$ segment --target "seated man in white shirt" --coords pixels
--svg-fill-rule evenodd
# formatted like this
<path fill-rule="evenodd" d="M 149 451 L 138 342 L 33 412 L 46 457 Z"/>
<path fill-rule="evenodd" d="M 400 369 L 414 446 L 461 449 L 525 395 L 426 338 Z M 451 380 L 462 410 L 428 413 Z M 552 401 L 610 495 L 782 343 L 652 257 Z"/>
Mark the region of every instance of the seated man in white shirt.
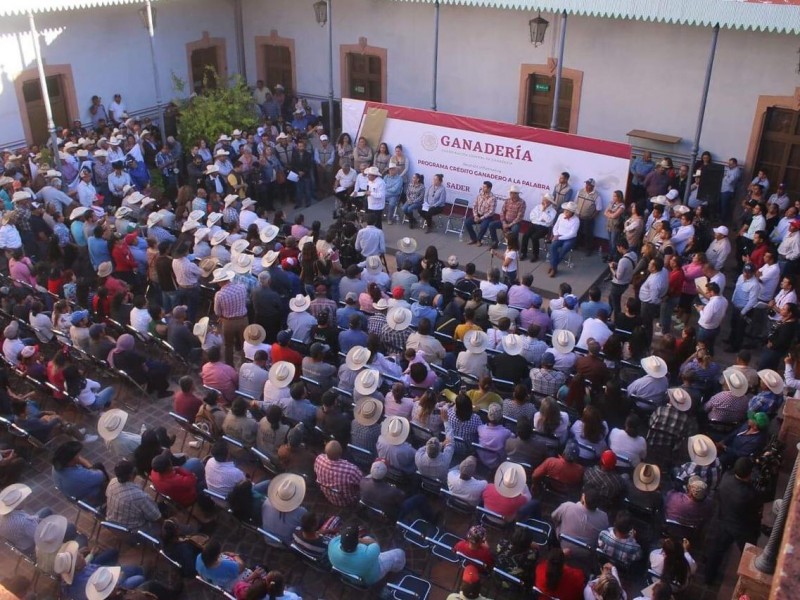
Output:
<path fill-rule="evenodd" d="M 581 348 L 587 348 L 587 343 L 590 338 L 595 339 L 602 347 L 612 334 L 612 332 L 606 323 L 608 316 L 604 309 L 599 309 L 596 314 L 596 317 L 587 319 L 583 322 L 583 326 L 577 346 Z"/>
<path fill-rule="evenodd" d="M 449 491 L 457 498 L 473 506 L 478 506 L 482 498 L 483 492 L 488 485 L 488 481 L 476 479 L 474 476 L 477 468 L 477 459 L 473 456 L 469 456 L 461 462 L 459 466 L 449 471 L 447 477 L 447 483 Z"/>
<path fill-rule="evenodd" d="M 235 486 L 246 478 L 245 473 L 239 469 L 229 457 L 228 446 L 227 442 L 220 440 L 214 444 L 211 450 L 211 457 L 205 464 L 205 476 L 206 486 L 208 490 L 226 497 Z M 258 492 L 265 495 L 269 484 L 269 480 L 265 480 L 253 485 L 253 491 Z"/>

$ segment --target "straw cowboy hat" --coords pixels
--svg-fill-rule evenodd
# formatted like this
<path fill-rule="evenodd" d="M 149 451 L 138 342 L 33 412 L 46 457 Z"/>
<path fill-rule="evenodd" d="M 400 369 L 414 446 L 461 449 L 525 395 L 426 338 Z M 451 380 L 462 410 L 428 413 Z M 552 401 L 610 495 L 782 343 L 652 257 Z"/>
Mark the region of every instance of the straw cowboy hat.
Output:
<path fill-rule="evenodd" d="M 546 193 L 542 194 L 542 200 L 545 200 L 551 203 L 555 202 L 552 196 L 549 192 L 544 192 Z"/>
<path fill-rule="evenodd" d="M 4 488 L 0 493 L 0 515 L 5 515 L 10 513 L 33 492 L 29 486 L 19 483 L 15 483 Z"/>
<path fill-rule="evenodd" d="M 299 240 L 298 247 L 302 249 L 305 245 L 307 243 L 314 243 L 314 241 L 313 236 L 309 235 L 305 235 L 307 236 L 304 236 Z"/>
<path fill-rule="evenodd" d="M 210 283 L 220 283 L 229 281 L 233 279 L 236 274 L 230 269 L 224 267 L 214 270 L 212 279 Z"/>
<path fill-rule="evenodd" d="M 499 466 L 495 474 L 494 483 L 497 492 L 502 496 L 508 498 L 513 498 L 519 496 L 527 486 L 526 481 L 526 475 L 523 467 L 519 464 L 506 461 Z"/>
<path fill-rule="evenodd" d="M 36 527 L 34 535 L 34 539 L 36 550 L 45 553 L 53 553 L 57 551 L 62 544 L 68 527 L 68 520 L 63 515 L 57 514 L 53 514 L 41 520 Z"/>
<path fill-rule="evenodd" d="M 186 232 L 194 230 L 200 227 L 200 223 L 193 220 L 189 219 L 182 224 L 181 232 Z"/>
<path fill-rule="evenodd" d="M 266 331 L 260 324 L 249 324 L 244 330 L 243 334 L 245 341 L 254 345 L 262 344 L 266 337 Z"/>
<path fill-rule="evenodd" d="M 363 396 L 368 396 L 374 393 L 380 385 L 381 381 L 380 372 L 374 369 L 363 369 L 358 374 L 354 383 L 354 387 L 357 393 Z"/>
<path fill-rule="evenodd" d="M 502 344 L 504 352 L 509 355 L 514 356 L 521 354 L 522 350 L 522 340 L 521 336 L 514 334 L 509 334 L 502 339 Z"/>
<path fill-rule="evenodd" d="M 209 327 L 209 317 L 206 316 L 201 318 L 193 327 L 193 334 L 201 340 L 201 342 L 205 342 Z"/>
<path fill-rule="evenodd" d="M 372 167 L 367 168 L 364 173 L 368 176 L 381 176 L 381 174 L 380 169 L 374 166 L 370 166 Z"/>
<path fill-rule="evenodd" d="M 240 254 L 244 252 L 249 246 L 249 242 L 245 239 L 237 239 L 231 244 L 230 248 L 232 254 Z"/>
<path fill-rule="evenodd" d="M 227 208 L 238 200 L 238 196 L 235 194 L 228 194 L 224 199 L 224 204 L 225 208 Z"/>
<path fill-rule="evenodd" d="M 354 408 L 354 419 L 360 424 L 366 426 L 371 426 L 379 421 L 383 412 L 383 404 L 372 397 L 363 398 L 357 402 Z"/>
<path fill-rule="evenodd" d="M 67 585 L 71 585 L 73 581 L 76 564 L 77 555 L 79 550 L 79 544 L 75 540 L 62 544 L 54 558 L 53 569 L 54 573 L 61 576 L 64 581 Z"/>
<path fill-rule="evenodd" d="M 488 341 L 488 337 L 486 333 L 480 330 L 470 330 L 464 336 L 464 344 L 467 351 L 473 354 L 480 354 L 486 351 Z"/>
<path fill-rule="evenodd" d="M 151 204 L 155 203 L 157 201 L 153 198 L 149 197 L 146 197 L 142 198 L 141 203 L 142 208 L 145 208 Z"/>
<path fill-rule="evenodd" d="M 770 369 L 763 369 L 757 372 L 762 383 L 767 386 L 769 390 L 775 394 L 782 394 L 785 386 L 784 381 L 778 373 Z"/>
<path fill-rule="evenodd" d="M 410 309 L 400 306 L 394 306 L 387 312 L 387 325 L 393 330 L 398 331 L 402 331 L 408 328 L 411 324 L 412 316 Z"/>
<path fill-rule="evenodd" d="M 701 466 L 708 466 L 715 462 L 717 455 L 717 449 L 713 441 L 708 436 L 701 434 L 690 436 L 687 443 L 688 447 L 688 451 L 691 461 Z"/>
<path fill-rule="evenodd" d="M 569 202 L 565 202 L 562 206 L 562 211 L 568 211 L 574 214 L 576 211 L 577 207 L 575 203 L 571 201 L 567 201 Z"/>
<path fill-rule="evenodd" d="M 206 216 L 206 213 L 202 210 L 194 210 L 189 213 L 188 218 L 190 220 L 191 220 L 199 222 Z"/>
<path fill-rule="evenodd" d="M 296 369 L 294 364 L 287 361 L 278 361 L 272 365 L 269 371 L 269 380 L 273 386 L 280 388 L 284 388 L 290 385 L 294 378 Z"/>
<path fill-rule="evenodd" d="M 229 266 L 235 272 L 241 274 L 247 274 L 251 272 L 254 260 L 254 256 L 250 254 L 246 254 L 242 253 L 235 256 Z"/>
<path fill-rule="evenodd" d="M 195 231 L 194 236 L 195 243 L 199 243 L 205 239 L 212 230 L 207 227 L 201 227 Z"/>
<path fill-rule="evenodd" d="M 376 274 L 382 272 L 383 268 L 381 261 L 379 256 L 375 255 L 369 256 L 366 260 L 366 267 L 368 271 L 372 274 Z"/>
<path fill-rule="evenodd" d="M 274 239 L 278 235 L 279 231 L 278 227 L 272 224 L 267 223 L 259 232 L 259 237 L 264 244 L 268 243 Z"/>
<path fill-rule="evenodd" d="M 669 402 L 673 407 L 682 412 L 686 412 L 691 408 L 692 402 L 691 397 L 686 390 L 679 388 L 672 388 L 667 391 Z"/>
<path fill-rule="evenodd" d="M 84 216 L 88 212 L 92 209 L 88 207 L 77 207 L 71 211 L 69 218 L 71 220 L 75 220 Z"/>
<path fill-rule="evenodd" d="M 203 274 L 203 277 L 209 277 L 214 270 L 218 264 L 218 260 L 214 257 L 207 257 L 202 259 L 199 263 L 199 267 Z"/>
<path fill-rule="evenodd" d="M 128 413 L 120 409 L 110 409 L 101 415 L 97 425 L 98 433 L 106 442 L 110 441 L 118 437 L 122 432 L 128 418 Z"/>
<path fill-rule="evenodd" d="M 124 206 L 120 206 L 115 212 L 115 218 L 119 219 L 123 219 L 131 214 L 132 210 L 128 207 Z"/>
<path fill-rule="evenodd" d="M 230 153 L 228 151 L 221 149 L 220 149 L 215 152 L 214 156 L 217 157 L 225 157 L 229 156 Z"/>
<path fill-rule="evenodd" d="M 357 345 L 351 348 L 348 352 L 345 359 L 348 368 L 354 371 L 359 371 L 367 364 L 371 356 L 371 351 L 365 347 Z"/>
<path fill-rule="evenodd" d="M 102 566 L 94 572 L 89 579 L 86 585 L 86 594 L 87 600 L 104 600 L 112 594 L 118 583 L 121 573 L 121 566 L 116 566 L 110 567 L 106 566 Z"/>
<path fill-rule="evenodd" d="M 555 330 L 552 335 L 552 340 L 553 350 L 561 354 L 566 354 L 572 352 L 576 344 L 576 340 L 574 335 L 571 331 L 562 329 L 563 330 Z"/>
<path fill-rule="evenodd" d="M 521 189 L 519 186 L 515 185 L 511 185 L 509 189 L 509 193 L 514 193 L 522 195 L 521 194 Z"/>
<path fill-rule="evenodd" d="M 206 222 L 207 226 L 211 227 L 220 221 L 222 217 L 222 213 L 217 212 L 213 212 L 208 214 Z"/>
<path fill-rule="evenodd" d="M 269 485 L 268 492 L 268 497 L 271 505 L 280 512 L 285 513 L 291 512 L 298 508 L 302 505 L 306 491 L 306 484 L 304 478 L 300 475 L 292 473 L 281 473 L 274 477 Z"/>
<path fill-rule="evenodd" d="M 740 369 L 727 368 L 723 373 L 723 379 L 732 394 L 736 397 L 741 397 L 746 394 L 749 386 L 747 379 Z"/>
<path fill-rule="evenodd" d="M 682 205 L 676 205 L 672 210 L 673 213 L 677 216 L 683 215 L 691 212 L 691 210 L 688 206 Z"/>
<path fill-rule="evenodd" d="M 268 251 L 262 258 L 262 266 L 267 268 L 273 265 L 279 257 L 279 253 L 274 251 Z"/>
<path fill-rule="evenodd" d="M 216 246 L 222 243 L 226 240 L 229 235 L 228 231 L 221 230 L 214 233 L 211 238 L 210 243 L 211 246 Z"/>
<path fill-rule="evenodd" d="M 387 310 L 391 307 L 388 300 L 384 298 L 380 298 L 378 301 L 373 303 L 373 308 L 380 311 Z"/>
<path fill-rule="evenodd" d="M 381 435 L 388 444 L 395 446 L 403 444 L 406 440 L 410 432 L 410 423 L 405 417 L 397 416 L 390 416 L 381 424 Z"/>
<path fill-rule="evenodd" d="M 656 195 L 658 196 L 651 197 L 650 200 L 651 203 L 657 205 L 665 206 L 668 202 L 668 201 L 665 195 Z"/>
<path fill-rule="evenodd" d="M 299 294 L 289 300 L 289 306 L 291 311 L 299 313 L 304 312 L 309 308 L 311 301 L 310 297 Z"/>
<path fill-rule="evenodd" d="M 640 363 L 646 374 L 650 375 L 651 377 L 658 378 L 666 377 L 668 370 L 667 364 L 662 358 L 655 356 L 650 356 L 641 359 Z"/>
<path fill-rule="evenodd" d="M 162 220 L 162 215 L 156 212 L 150 214 L 147 219 L 147 227 L 149 228 L 153 227 Z"/>
<path fill-rule="evenodd" d="M 241 206 L 241 210 L 245 210 L 257 204 L 256 201 L 253 200 L 249 198 L 246 198 L 242 201 Z"/>
<path fill-rule="evenodd" d="M 633 474 L 633 482 L 635 487 L 639 490 L 645 492 L 651 492 L 658 489 L 660 482 L 660 470 L 657 465 L 640 462 L 635 468 Z"/>
<path fill-rule="evenodd" d="M 417 242 L 414 238 L 410 237 L 403 237 L 397 242 L 398 250 L 405 253 L 413 253 L 417 248 Z"/>
<path fill-rule="evenodd" d="M 101 263 L 98 267 L 97 273 L 98 277 L 107 277 L 111 275 L 113 271 L 113 266 L 110 261 L 106 261 Z"/>

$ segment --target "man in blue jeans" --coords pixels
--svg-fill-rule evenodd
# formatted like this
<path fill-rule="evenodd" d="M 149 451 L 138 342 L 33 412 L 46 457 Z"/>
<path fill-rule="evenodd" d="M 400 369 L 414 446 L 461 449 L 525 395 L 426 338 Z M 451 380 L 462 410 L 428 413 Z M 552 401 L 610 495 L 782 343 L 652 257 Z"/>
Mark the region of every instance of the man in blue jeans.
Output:
<path fill-rule="evenodd" d="M 575 246 L 580 225 L 580 221 L 575 215 L 576 206 L 574 202 L 570 201 L 562 204 L 562 212 L 558 217 L 553 227 L 552 238 L 552 243 L 550 249 L 550 267 L 547 272 L 550 277 L 555 277 L 557 270 L 559 264 L 563 259 Z"/>
<path fill-rule="evenodd" d="M 525 217 L 526 205 L 521 196 L 521 188 L 516 185 L 512 185 L 509 189 L 509 197 L 504 203 L 502 208 L 499 213 L 500 219 L 492 221 L 488 228 L 492 243 L 492 249 L 497 249 L 499 245 L 497 233 L 497 230 L 502 228 L 504 236 L 518 236 L 520 229 L 521 223 Z"/>
<path fill-rule="evenodd" d="M 492 192 L 492 182 L 484 180 L 481 190 L 478 194 L 472 207 L 472 214 L 465 219 L 464 227 L 470 238 L 469 245 L 482 245 L 482 241 L 494 219 L 496 207 L 497 198 Z M 479 231 L 476 235 L 474 225 L 479 225 Z"/>
<path fill-rule="evenodd" d="M 71 541 L 62 545 L 54 559 L 53 569 L 56 574 L 61 576 L 63 580 L 62 589 L 65 597 L 75 600 L 87 600 L 87 584 L 93 585 L 96 590 L 101 586 L 121 587 L 127 589 L 134 589 L 145 582 L 144 571 L 140 566 L 115 566 L 119 559 L 119 552 L 114 549 L 103 550 L 95 554 L 89 552 L 88 548 L 80 549 L 77 542 Z M 95 575 L 100 570 L 104 571 Z"/>

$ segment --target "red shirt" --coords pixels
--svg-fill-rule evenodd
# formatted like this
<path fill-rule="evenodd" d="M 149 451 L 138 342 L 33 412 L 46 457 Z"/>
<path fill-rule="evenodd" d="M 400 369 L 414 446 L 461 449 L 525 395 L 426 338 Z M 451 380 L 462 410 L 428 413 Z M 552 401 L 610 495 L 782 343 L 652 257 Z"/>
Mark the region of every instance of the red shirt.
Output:
<path fill-rule="evenodd" d="M 679 269 L 674 269 L 669 272 L 668 287 L 668 296 L 676 298 L 681 295 L 683 288 L 685 279 L 685 275 L 682 269 L 678 268 Z"/>
<path fill-rule="evenodd" d="M 112 250 L 112 257 L 116 272 L 132 272 L 138 267 L 138 263 L 134 259 L 129 246 L 123 242 L 122 244 L 116 243 Z"/>
<path fill-rule="evenodd" d="M 501 515 L 507 520 L 512 519 L 520 508 L 529 501 L 522 493 L 514 498 L 508 498 L 500 494 L 493 483 L 487 486 L 483 493 L 483 504 L 485 508 Z"/>
<path fill-rule="evenodd" d="M 583 589 L 585 585 L 585 579 L 582 571 L 578 568 L 567 565 L 564 565 L 563 572 L 557 587 L 552 589 L 546 586 L 547 561 L 542 561 L 537 565 L 535 573 L 535 585 L 544 593 L 562 600 L 584 600 Z"/>
<path fill-rule="evenodd" d="M 756 246 L 751 250 L 750 255 L 750 260 L 757 270 L 761 268 L 764 264 L 764 256 L 768 249 L 767 243 L 763 243 Z"/>
<path fill-rule="evenodd" d="M 276 342 L 272 344 L 270 356 L 273 364 L 280 361 L 287 361 L 294 364 L 296 368 L 295 380 L 297 380 L 301 374 L 302 366 L 302 355 L 295 350 L 287 346 L 282 346 Z"/>
<path fill-rule="evenodd" d="M 174 396 L 174 412 L 187 419 L 190 423 L 194 421 L 198 411 L 202 404 L 202 400 L 193 394 L 191 393 L 185 393 L 182 391 L 177 391 Z"/>
<path fill-rule="evenodd" d="M 64 282 L 63 278 L 59 276 L 57 279 L 48 279 L 47 286 L 48 291 L 53 294 L 60 296 L 63 290 L 63 286 Z"/>
<path fill-rule="evenodd" d="M 539 480 L 545 477 L 559 484 L 561 488 L 555 491 L 562 491 L 580 486 L 582 482 L 584 469 L 582 465 L 568 462 L 562 456 L 548 458 L 533 471 L 533 480 Z"/>
<path fill-rule="evenodd" d="M 174 467 L 170 473 L 162 474 L 152 471 L 150 474 L 151 481 L 158 492 L 168 496 L 177 503 L 183 507 L 187 507 L 191 505 L 196 501 L 197 495 L 197 480 L 194 474 L 181 467 Z"/>
<path fill-rule="evenodd" d="M 61 393 L 65 388 L 65 380 L 62 369 L 58 369 L 52 361 L 47 364 L 47 368 L 46 372 L 48 381 L 60 391 L 54 394 L 54 399 L 63 399 L 64 397 L 63 393 Z"/>
<path fill-rule="evenodd" d="M 486 544 L 483 544 L 477 548 L 473 549 L 467 540 L 461 540 L 454 545 L 453 550 L 455 552 L 459 552 L 471 558 L 479 560 L 485 564 L 490 569 L 494 563 L 494 558 L 492 552 Z"/>

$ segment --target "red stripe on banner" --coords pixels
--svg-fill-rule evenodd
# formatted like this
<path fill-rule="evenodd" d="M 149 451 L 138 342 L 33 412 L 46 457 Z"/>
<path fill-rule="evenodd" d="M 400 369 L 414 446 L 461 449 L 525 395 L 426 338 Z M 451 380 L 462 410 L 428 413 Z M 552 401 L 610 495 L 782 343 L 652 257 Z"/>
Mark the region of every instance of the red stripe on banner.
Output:
<path fill-rule="evenodd" d="M 365 111 L 369 108 L 378 108 L 386 110 L 389 118 L 397 119 L 493 135 L 513 139 L 560 147 L 626 159 L 631 158 L 631 148 L 630 144 L 604 140 L 544 129 L 427 110 L 372 102 L 365 102 Z"/>

